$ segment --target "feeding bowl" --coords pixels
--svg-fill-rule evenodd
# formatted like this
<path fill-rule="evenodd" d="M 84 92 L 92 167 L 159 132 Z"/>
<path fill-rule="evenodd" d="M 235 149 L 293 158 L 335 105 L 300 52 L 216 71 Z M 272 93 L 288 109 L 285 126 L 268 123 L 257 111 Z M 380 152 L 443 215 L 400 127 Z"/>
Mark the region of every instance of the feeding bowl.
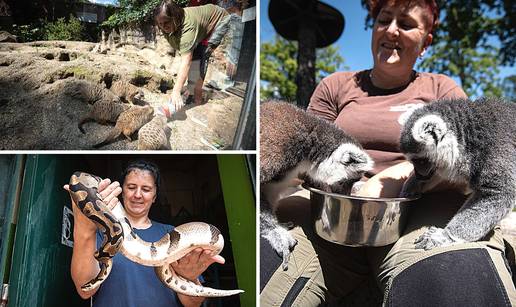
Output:
<path fill-rule="evenodd" d="M 411 198 L 375 198 L 344 195 L 326 192 L 304 185 L 302 186 L 310 192 L 310 198 L 315 231 L 319 236 L 328 241 L 347 246 L 357 247 L 362 246 L 384 246 L 393 243 L 398 240 L 403 231 L 411 201 L 415 200 L 419 197 Z"/>

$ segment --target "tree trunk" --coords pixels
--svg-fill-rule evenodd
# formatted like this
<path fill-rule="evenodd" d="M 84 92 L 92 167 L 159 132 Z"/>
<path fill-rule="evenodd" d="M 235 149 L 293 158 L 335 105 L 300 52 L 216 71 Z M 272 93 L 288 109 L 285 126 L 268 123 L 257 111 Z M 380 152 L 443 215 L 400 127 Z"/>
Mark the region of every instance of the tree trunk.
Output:
<path fill-rule="evenodd" d="M 299 18 L 298 39 L 298 66 L 296 78 L 297 89 L 296 98 L 296 102 L 298 106 L 305 108 L 307 107 L 311 96 L 315 88 L 315 74 L 316 48 L 315 17 L 315 1 L 311 1 L 311 3 L 307 8 L 304 18 Z"/>

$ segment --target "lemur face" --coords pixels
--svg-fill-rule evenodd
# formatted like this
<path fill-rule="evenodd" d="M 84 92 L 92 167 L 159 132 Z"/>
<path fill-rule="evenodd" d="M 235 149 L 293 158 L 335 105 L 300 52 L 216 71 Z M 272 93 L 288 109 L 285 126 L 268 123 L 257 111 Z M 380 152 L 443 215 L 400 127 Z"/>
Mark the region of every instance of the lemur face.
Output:
<path fill-rule="evenodd" d="M 458 157 L 459 150 L 456 137 L 450 129 L 443 118 L 436 114 L 426 114 L 424 108 L 416 111 L 413 115 L 414 119 L 408 121 L 407 125 L 403 129 L 400 141 L 400 150 L 413 162 L 416 174 L 421 179 L 428 179 L 438 170 L 448 170 L 453 169 Z"/>
<path fill-rule="evenodd" d="M 436 169 L 434 163 L 431 162 L 427 157 L 421 156 L 422 157 L 408 155 L 409 160 L 411 161 L 414 167 L 414 171 L 417 179 L 423 180 L 430 179 L 434 174 Z"/>
<path fill-rule="evenodd" d="M 364 173 L 372 168 L 373 162 L 364 150 L 351 143 L 344 143 L 337 148 L 330 156 L 318 164 L 313 166 L 310 170 L 307 175 L 310 179 L 310 183 L 317 187 L 330 192 L 345 194 L 349 194 L 352 184 L 361 178 Z"/>

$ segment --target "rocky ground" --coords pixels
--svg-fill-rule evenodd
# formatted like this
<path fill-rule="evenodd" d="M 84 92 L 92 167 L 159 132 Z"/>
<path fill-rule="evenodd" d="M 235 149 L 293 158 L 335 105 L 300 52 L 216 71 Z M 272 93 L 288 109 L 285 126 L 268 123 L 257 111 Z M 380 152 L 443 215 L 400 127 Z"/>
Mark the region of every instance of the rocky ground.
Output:
<path fill-rule="evenodd" d="M 86 134 L 82 134 L 77 127 L 79 120 L 88 113 L 90 107 L 84 97 L 78 97 L 73 94 L 79 83 L 89 82 L 108 88 L 117 80 L 126 81 L 140 88 L 145 94 L 144 102 L 154 106 L 164 103 L 170 95 L 178 62 L 168 50 L 151 47 L 139 47 L 131 45 L 124 45 L 99 53 L 94 43 L 81 42 L 47 41 L 27 43 L 0 43 L 0 150 L 87 150 L 105 138 L 113 126 L 100 124 L 93 122 L 85 124 Z M 170 149 L 175 150 L 210 150 L 231 148 L 243 101 L 241 97 L 223 91 L 206 88 L 204 99 L 205 103 L 197 106 L 189 105 L 175 114 L 168 124 L 170 132 Z M 129 150 L 136 149 L 136 133 L 132 142 L 121 137 L 116 142 L 101 148 L 115 150 Z M 222 64 L 216 62 L 220 57 L 214 56 L 214 63 L 210 64 L 206 80 L 210 82 L 212 76 L 224 76 Z M 237 84 L 245 90 L 245 84 Z"/>

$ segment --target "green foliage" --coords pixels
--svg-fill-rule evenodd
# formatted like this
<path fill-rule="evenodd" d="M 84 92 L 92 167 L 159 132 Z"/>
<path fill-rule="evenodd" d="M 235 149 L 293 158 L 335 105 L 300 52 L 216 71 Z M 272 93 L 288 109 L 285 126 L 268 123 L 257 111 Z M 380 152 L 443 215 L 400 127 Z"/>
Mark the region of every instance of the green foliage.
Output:
<path fill-rule="evenodd" d="M 108 18 L 109 19 L 102 23 L 102 26 L 110 28 L 114 28 L 126 25 L 139 24 L 151 21 L 153 17 L 153 13 L 155 8 L 160 4 L 162 0 L 118 0 L 119 10 Z M 176 3 L 183 7 L 188 4 L 188 0 L 175 0 Z"/>
<path fill-rule="evenodd" d="M 64 17 L 59 19 L 57 21 L 48 23 L 44 27 L 44 38 L 47 40 L 60 40 L 77 41 L 82 40 L 85 29 L 83 25 L 80 20 L 72 15 L 71 14 L 67 22 Z"/>
<path fill-rule="evenodd" d="M 508 0 L 437 0 L 440 10 L 440 24 L 435 33 L 433 42 L 420 65 L 421 69 L 460 78 L 462 87 L 468 95 L 473 96 L 483 95 L 488 96 L 498 96 L 505 95 L 502 81 L 499 76 L 499 66 L 504 65 L 513 65 L 516 59 L 516 29 L 514 25 L 516 21 L 516 1 Z M 365 22 L 366 27 L 372 27 L 372 21 L 369 15 Z M 362 6 L 366 7 L 366 0 L 362 0 Z"/>
<path fill-rule="evenodd" d="M 38 24 L 19 25 L 13 24 L 10 33 L 17 36 L 17 37 L 18 42 L 26 42 L 35 41 L 43 39 L 44 35 L 42 27 Z"/>
<path fill-rule="evenodd" d="M 261 44 L 260 61 L 260 75 L 261 83 L 260 90 L 261 100 L 266 99 L 273 98 L 289 100 L 295 100 L 297 87 L 295 82 L 297 67 L 297 42 L 289 41 L 278 36 L 271 42 L 265 42 Z M 318 82 L 326 76 L 336 71 L 345 69 L 344 60 L 339 54 L 338 46 L 330 46 L 328 47 L 316 50 L 316 81 Z"/>
<path fill-rule="evenodd" d="M 498 45 L 491 36 L 497 31 L 499 16 L 490 11 L 489 7 L 479 1 L 471 1 L 467 6 L 457 1 L 448 1 L 442 5 L 443 16 L 441 23 L 434 36 L 434 43 L 429 50 L 428 55 L 420 66 L 423 70 L 434 71 L 459 78 L 463 88 L 468 95 L 478 96 L 481 92 L 485 96 L 502 96 L 501 81 L 499 77 L 499 66 L 503 65 Z"/>

